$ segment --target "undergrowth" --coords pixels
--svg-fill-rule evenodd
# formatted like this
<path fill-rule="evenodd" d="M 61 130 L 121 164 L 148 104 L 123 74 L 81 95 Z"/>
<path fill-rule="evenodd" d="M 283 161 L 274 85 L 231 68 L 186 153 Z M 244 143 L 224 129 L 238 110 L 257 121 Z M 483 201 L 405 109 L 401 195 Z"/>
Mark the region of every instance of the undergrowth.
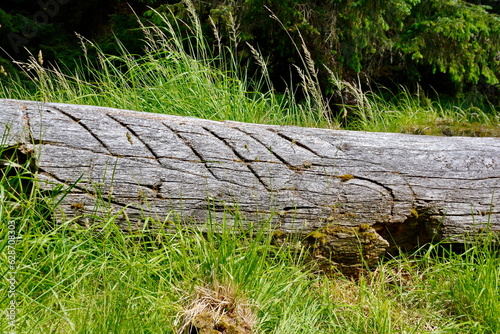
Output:
<path fill-rule="evenodd" d="M 206 38 L 202 35 L 200 22 L 193 8 L 186 2 L 191 13 L 189 22 L 178 20 L 171 22 L 166 15 L 157 14 L 163 25 L 142 26 L 146 46 L 144 55 L 131 55 L 120 42 L 116 41 L 121 54 L 117 56 L 107 55 L 95 44 L 80 36 L 84 55 L 72 74 L 54 65 L 44 65 L 43 54 L 32 55 L 26 63 L 18 63 L 35 88 L 23 85 L 18 77 L 0 80 L 0 97 L 112 107 L 158 113 L 198 117 L 216 120 L 232 120 L 246 122 L 276 124 L 290 124 L 307 126 L 330 127 L 335 126 L 334 122 L 325 115 L 326 104 L 309 97 L 298 103 L 290 91 L 280 94 L 274 92 L 266 67 L 266 60 L 254 49 L 255 61 L 261 65 L 261 73 L 249 74 L 244 70 L 231 46 L 223 46 L 220 41 L 215 45 L 209 45 Z"/>

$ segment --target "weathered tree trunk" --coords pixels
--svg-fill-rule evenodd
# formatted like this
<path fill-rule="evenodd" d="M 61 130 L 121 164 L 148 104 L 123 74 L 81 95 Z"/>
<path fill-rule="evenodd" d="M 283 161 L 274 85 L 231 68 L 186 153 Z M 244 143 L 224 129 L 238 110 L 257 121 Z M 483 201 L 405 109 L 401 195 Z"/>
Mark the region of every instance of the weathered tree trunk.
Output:
<path fill-rule="evenodd" d="M 60 204 L 58 218 L 81 216 L 81 221 L 91 223 L 89 214 L 121 212 L 118 222 L 125 230 L 132 226 L 140 229 L 147 216 L 162 221 L 173 218 L 173 213 L 190 224 L 205 224 L 210 216 L 218 221 L 222 216 L 241 215 L 249 223 L 271 221 L 277 236 L 290 233 L 307 234 L 317 245 L 316 255 L 331 258 L 346 267 L 360 265 L 360 249 L 366 262 L 371 264 L 390 247 L 408 248 L 433 240 L 463 241 L 463 235 L 488 227 L 500 231 L 500 138 L 435 137 L 385 133 L 370 133 L 284 126 L 274 126 L 215 121 L 87 106 L 7 100 L 0 100 L 0 130 L 4 135 L 4 144 L 32 154 L 35 159 L 42 187 L 50 189 L 57 185 L 75 185 Z"/>

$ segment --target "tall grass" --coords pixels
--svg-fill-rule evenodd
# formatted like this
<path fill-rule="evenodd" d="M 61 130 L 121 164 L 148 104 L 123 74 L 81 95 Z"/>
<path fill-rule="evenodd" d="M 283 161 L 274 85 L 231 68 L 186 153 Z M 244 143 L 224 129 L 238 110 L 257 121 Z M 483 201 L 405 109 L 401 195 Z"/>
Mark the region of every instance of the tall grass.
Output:
<path fill-rule="evenodd" d="M 119 55 L 106 55 L 99 46 L 81 37 L 83 55 L 73 72 L 60 68 L 56 65 L 45 65 L 42 53 L 32 55 L 26 63 L 18 63 L 30 82 L 16 76 L 0 80 L 0 98 L 11 98 L 103 106 L 220 120 L 232 120 L 245 122 L 335 128 L 342 126 L 347 129 L 441 135 L 500 136 L 498 110 L 486 101 L 470 100 L 441 102 L 438 98 L 431 101 L 420 89 L 414 94 L 403 88 L 395 94 L 384 88 L 366 92 L 361 89 L 362 84 L 344 81 L 336 73 L 330 72 L 330 81 L 336 91 L 337 101 L 333 103 L 330 96 L 325 96 L 317 74 L 318 70 L 304 40 L 298 46 L 290 35 L 291 44 L 301 56 L 301 64 L 292 66 L 301 79 L 301 83 L 293 83 L 282 93 L 276 93 L 268 71 L 266 60 L 254 46 L 247 45 L 260 69 L 259 73 L 248 73 L 238 57 L 239 38 L 235 18 L 228 18 L 233 25 L 230 29 L 229 45 L 224 45 L 216 25 L 212 22 L 214 45 L 209 44 L 202 31 L 201 23 L 190 1 L 184 1 L 188 13 L 186 21 L 175 19 L 175 15 L 167 15 L 151 11 L 159 25 L 140 26 L 144 35 L 145 48 L 143 56 L 131 54 L 120 41 L 116 41 Z M 302 99 L 297 101 L 294 84 L 301 85 Z M 340 111 L 332 112 L 333 105 Z M 279 18 L 270 14 L 280 24 Z"/>
<path fill-rule="evenodd" d="M 337 86 L 341 89 L 346 90 L 355 97 L 357 104 L 349 107 L 348 120 L 345 124 L 347 129 L 380 132 L 391 132 L 427 135 L 466 136 L 500 136 L 500 115 L 494 106 L 483 100 L 475 101 L 471 98 L 462 100 L 452 99 L 442 100 L 438 98 L 430 99 L 423 93 L 418 93 L 413 94 L 403 87 L 396 93 L 391 92 L 384 88 L 368 92 L 362 92 L 358 86 L 337 80 Z"/>
<path fill-rule="evenodd" d="M 0 87 L 0 97 L 103 106 L 221 120 L 233 120 L 246 122 L 331 127 L 333 122 L 324 115 L 325 104 L 310 97 L 298 103 L 291 92 L 278 95 L 274 93 L 264 58 L 254 49 L 255 61 L 261 66 L 262 72 L 253 74 L 247 73 L 234 52 L 235 48 L 222 46 L 219 39 L 217 45 L 209 45 L 202 33 L 201 24 L 190 2 L 186 2 L 189 15 L 189 22 L 169 19 L 167 15 L 156 13 L 157 19 L 161 21 L 160 25 L 142 26 L 146 46 L 144 55 L 131 55 L 120 42 L 116 41 L 121 54 L 117 56 L 107 55 L 96 45 L 81 37 L 84 56 L 74 72 L 70 74 L 56 66 L 44 66 L 43 54 L 32 55 L 27 63 L 19 64 L 35 86 L 34 92 L 26 88 L 15 78 L 7 84 L 3 81 Z M 214 24 L 215 36 L 220 36 Z M 233 36 L 233 43 L 237 43 L 237 36 Z"/>

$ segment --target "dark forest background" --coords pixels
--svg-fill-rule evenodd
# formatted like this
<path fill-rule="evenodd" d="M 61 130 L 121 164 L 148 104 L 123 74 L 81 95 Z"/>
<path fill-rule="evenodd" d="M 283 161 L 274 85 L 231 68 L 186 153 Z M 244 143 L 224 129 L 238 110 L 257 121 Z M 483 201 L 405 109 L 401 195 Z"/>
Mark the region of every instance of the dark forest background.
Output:
<path fill-rule="evenodd" d="M 253 59 L 249 44 L 261 52 L 266 61 L 275 89 L 280 90 L 299 80 L 292 68 L 293 64 L 300 64 L 304 55 L 302 44 L 306 46 L 319 71 L 318 76 L 325 94 L 330 94 L 334 105 L 336 92 L 329 80 L 331 72 L 343 80 L 361 86 L 366 90 L 381 85 L 394 90 L 404 87 L 410 91 L 423 90 L 427 94 L 454 97 L 473 95 L 486 99 L 495 105 L 500 105 L 500 1 L 402 0 L 375 1 L 335 0 L 326 1 L 304 0 L 290 0 L 280 1 L 252 0 L 240 1 L 223 0 L 219 1 L 192 1 L 207 35 L 215 41 L 214 26 L 218 32 L 220 40 L 234 51 L 250 72 L 259 70 Z M 97 43 L 107 54 L 118 53 L 116 39 L 120 40 L 131 53 L 142 54 L 143 50 L 143 37 L 138 23 L 162 25 L 156 13 L 172 15 L 180 18 L 187 17 L 186 7 L 178 1 L 133 0 L 8 0 L 0 4 L 0 64 L 4 73 L 17 71 L 12 60 L 25 61 L 30 54 L 37 55 L 42 50 L 45 66 L 55 63 L 71 71 L 83 53 L 77 34 Z"/>

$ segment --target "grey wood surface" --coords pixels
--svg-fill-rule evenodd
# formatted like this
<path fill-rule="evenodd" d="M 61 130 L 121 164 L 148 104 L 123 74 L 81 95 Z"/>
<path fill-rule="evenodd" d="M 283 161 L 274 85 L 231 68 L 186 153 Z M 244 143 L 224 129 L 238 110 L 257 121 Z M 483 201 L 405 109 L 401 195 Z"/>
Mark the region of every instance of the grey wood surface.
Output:
<path fill-rule="evenodd" d="M 310 233 L 328 254 L 355 254 L 351 248 L 362 243 L 366 254 L 372 252 L 374 259 L 391 246 L 410 247 L 431 240 L 463 241 L 463 235 L 489 227 L 500 231 L 500 138 L 437 137 L 387 133 L 374 133 L 223 122 L 89 106 L 10 100 L 0 100 L 0 128 L 5 146 L 16 146 L 35 157 L 41 187 L 50 189 L 59 184 L 69 186 L 80 180 L 60 205 L 58 219 L 111 212 L 119 213 L 117 221 L 125 229 L 132 227 L 140 228 L 148 216 L 162 222 L 176 216 L 190 224 L 205 224 L 209 214 L 218 221 L 240 214 L 249 224 L 270 221 L 278 233 Z M 84 223 L 92 223 L 89 217 L 81 217 Z"/>

